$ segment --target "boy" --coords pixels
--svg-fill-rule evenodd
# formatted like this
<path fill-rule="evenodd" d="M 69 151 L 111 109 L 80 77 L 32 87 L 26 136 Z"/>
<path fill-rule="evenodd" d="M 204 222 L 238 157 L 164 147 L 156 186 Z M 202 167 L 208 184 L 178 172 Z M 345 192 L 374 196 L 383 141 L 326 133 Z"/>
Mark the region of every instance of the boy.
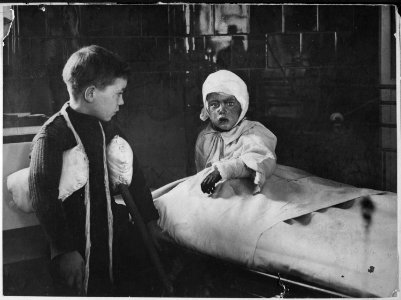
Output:
<path fill-rule="evenodd" d="M 106 296 L 112 292 L 113 282 L 118 283 L 131 270 L 127 261 L 132 262 L 135 258 L 121 243 L 132 239 L 132 233 L 127 239 L 123 237 L 131 231 L 127 211 L 124 206 L 116 204 L 110 193 L 107 165 L 106 147 L 115 136 L 123 136 L 119 129 L 110 121 L 124 103 L 123 95 L 130 72 L 128 64 L 115 54 L 99 46 L 93 45 L 81 49 L 71 55 L 63 69 L 63 78 L 69 94 L 69 102 L 46 122 L 34 139 L 31 157 L 29 182 L 33 208 L 50 242 L 52 264 L 54 268 L 54 277 L 72 289 L 71 294 L 83 295 Z M 134 154 L 132 166 L 132 182 L 129 189 L 136 201 L 141 214 L 152 233 L 156 230 L 158 215 L 137 160 Z M 144 255 L 143 247 L 135 241 L 136 254 Z M 64 171 L 68 173 L 65 177 Z"/>
<path fill-rule="evenodd" d="M 199 117 L 204 121 L 210 119 L 209 125 L 199 133 L 196 144 L 195 161 L 198 172 L 213 165 L 214 169 L 202 182 L 201 188 L 204 193 L 213 193 L 217 182 L 228 179 L 251 177 L 255 184 L 255 192 L 259 192 L 265 181 L 274 171 L 276 164 L 275 148 L 277 139 L 274 134 L 258 122 L 246 120 L 245 115 L 248 109 L 249 97 L 246 85 L 242 79 L 232 72 L 225 70 L 221 70 L 209 75 L 203 85 L 202 90 L 204 107 Z"/>

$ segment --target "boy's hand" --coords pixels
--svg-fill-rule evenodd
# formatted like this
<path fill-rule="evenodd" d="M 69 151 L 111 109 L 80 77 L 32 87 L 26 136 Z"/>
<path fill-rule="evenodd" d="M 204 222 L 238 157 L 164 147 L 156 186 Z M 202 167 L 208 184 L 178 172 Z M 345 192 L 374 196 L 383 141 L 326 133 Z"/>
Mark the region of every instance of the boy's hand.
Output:
<path fill-rule="evenodd" d="M 59 274 L 61 278 L 66 285 L 71 288 L 76 292 L 78 296 L 82 296 L 84 293 L 83 281 L 84 279 L 84 270 L 85 266 L 84 261 L 82 257 L 77 250 L 72 252 L 69 252 L 62 254 L 55 258 L 56 259 L 56 263 L 58 267 Z"/>
<path fill-rule="evenodd" d="M 210 194 L 214 192 L 216 183 L 220 181 L 222 178 L 219 171 L 217 170 L 215 170 L 207 176 L 206 177 L 202 182 L 201 184 L 201 188 L 202 192 Z"/>

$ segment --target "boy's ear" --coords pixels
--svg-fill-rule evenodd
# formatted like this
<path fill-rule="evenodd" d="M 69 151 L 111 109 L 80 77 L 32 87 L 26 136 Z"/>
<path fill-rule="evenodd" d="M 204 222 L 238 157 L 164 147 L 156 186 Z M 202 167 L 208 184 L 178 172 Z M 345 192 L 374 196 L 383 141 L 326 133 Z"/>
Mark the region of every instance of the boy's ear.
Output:
<path fill-rule="evenodd" d="M 96 89 L 95 86 L 90 86 L 86 88 L 84 95 L 85 101 L 90 102 L 88 103 L 92 103 L 94 99 L 95 89 Z"/>

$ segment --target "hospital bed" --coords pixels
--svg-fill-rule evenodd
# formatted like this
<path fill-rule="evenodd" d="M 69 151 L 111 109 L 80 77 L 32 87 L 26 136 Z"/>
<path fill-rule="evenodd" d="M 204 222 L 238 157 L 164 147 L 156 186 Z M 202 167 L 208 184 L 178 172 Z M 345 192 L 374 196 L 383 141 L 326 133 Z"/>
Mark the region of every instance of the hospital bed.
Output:
<path fill-rule="evenodd" d="M 351 196 L 346 202 L 340 199 L 345 196 L 341 194 L 339 199 L 322 207 L 294 206 L 290 209 L 291 205 L 273 206 L 268 207 L 263 199 L 258 199 L 254 202 L 238 198 L 238 202 L 232 201 L 241 190 L 237 190 L 238 185 L 248 186 L 252 184 L 243 179 L 222 183 L 216 190 L 215 195 L 207 196 L 200 192 L 199 187 L 202 173 L 172 183 L 152 192 L 153 198 L 161 216 L 160 223 L 164 231 L 180 248 L 216 260 L 216 266 L 223 263 L 226 274 L 239 287 L 247 283 L 249 278 L 256 282 L 262 282 L 262 291 L 249 291 L 249 295 L 273 296 L 277 291 L 289 296 L 288 286 L 293 293 L 299 291 L 295 296 L 305 293 L 309 296 L 324 297 L 387 297 L 396 296 L 399 290 L 398 281 L 399 264 L 397 246 L 397 195 L 393 193 L 363 189 L 352 190 Z M 281 166 L 285 176 L 277 176 L 277 181 L 271 183 L 271 189 L 279 188 L 281 183 L 309 182 L 319 179 L 302 171 Z M 24 214 L 14 209 L 13 214 L 19 214 L 13 220 L 23 220 L 23 226 L 37 225 L 37 221 L 34 215 Z M 4 223 L 7 217 L 13 215 L 5 212 L 10 209 L 8 204 L 9 196 L 7 192 L 3 200 L 3 231 L 9 222 Z M 23 166 L 18 165 L 9 170 L 3 170 L 3 191 L 7 191 L 4 185 L 7 175 Z M 316 190 L 316 198 L 324 200 L 331 193 L 321 194 Z M 26 164 L 29 143 L 23 146 Z M 12 148 L 10 143 L 10 155 L 22 155 Z M 320 179 L 319 184 L 325 185 L 334 183 Z M 266 286 L 276 286 L 273 290 L 266 290 Z M 253 289 L 254 287 L 247 286 L 242 289 Z M 339 188 L 349 189 L 339 184 Z M 291 198 L 297 198 L 296 192 Z"/>
<path fill-rule="evenodd" d="M 283 166 L 279 166 L 286 176 L 277 176 L 270 185 L 271 190 L 294 182 L 294 190 L 299 189 L 298 183 L 329 187 L 324 193 L 314 189 L 316 201 L 305 202 L 301 205 L 296 204 L 298 193 L 291 194 L 295 200 L 278 201 L 272 196 L 272 202 L 278 202 L 270 205 L 266 199 L 235 198 L 243 192 L 237 186 L 251 186 L 251 182 L 244 179 L 237 179 L 222 183 L 216 190 L 215 195 L 209 196 L 201 193 L 199 186 L 203 176 L 199 174 L 174 182 L 153 192 L 154 201 L 161 217 L 159 222 L 163 230 L 180 246 L 227 263 L 236 265 L 240 269 L 249 271 L 261 280 L 265 278 L 266 282 L 278 281 L 317 292 L 321 297 L 393 297 L 399 293 L 397 234 L 397 195 L 393 193 L 352 187 L 314 176 L 300 170 Z"/>

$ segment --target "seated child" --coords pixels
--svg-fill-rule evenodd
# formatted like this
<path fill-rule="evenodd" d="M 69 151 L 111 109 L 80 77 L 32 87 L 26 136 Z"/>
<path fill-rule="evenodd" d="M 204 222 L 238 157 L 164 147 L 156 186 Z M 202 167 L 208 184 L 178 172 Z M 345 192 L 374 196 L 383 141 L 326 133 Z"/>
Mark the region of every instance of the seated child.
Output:
<path fill-rule="evenodd" d="M 204 108 L 201 114 L 201 120 L 210 119 L 205 129 L 201 131 L 197 140 L 195 158 L 198 173 L 169 184 L 153 192 L 154 203 L 159 212 L 159 225 L 178 244 L 210 256 L 239 264 L 255 270 L 263 270 L 289 275 L 296 273 L 306 280 L 343 291 L 351 290 L 360 296 L 373 295 L 391 295 L 397 284 L 396 210 L 396 194 L 355 187 L 316 176 L 298 169 L 276 163 L 275 147 L 277 138 L 260 123 L 244 119 L 248 106 L 248 94 L 246 84 L 232 72 L 221 70 L 208 76 L 203 86 L 203 96 Z M 370 262 L 374 262 L 375 272 L 367 272 Z M 374 210 L 374 223 L 371 218 Z M 369 233 L 368 240 L 364 233 Z"/>
<path fill-rule="evenodd" d="M 200 116 L 203 121 L 211 119 L 206 128 L 201 131 L 196 142 L 195 163 L 198 172 L 208 167 L 213 166 L 214 171 L 207 175 L 200 186 L 204 193 L 213 193 L 216 183 L 221 180 L 250 177 L 255 182 L 255 192 L 259 192 L 265 181 L 273 172 L 276 166 L 276 156 L 274 152 L 277 140 L 274 134 L 259 122 L 246 120 L 245 116 L 248 109 L 249 99 L 247 87 L 243 80 L 235 74 L 226 70 L 221 70 L 209 75 L 205 81 L 202 90 L 204 107 Z"/>

